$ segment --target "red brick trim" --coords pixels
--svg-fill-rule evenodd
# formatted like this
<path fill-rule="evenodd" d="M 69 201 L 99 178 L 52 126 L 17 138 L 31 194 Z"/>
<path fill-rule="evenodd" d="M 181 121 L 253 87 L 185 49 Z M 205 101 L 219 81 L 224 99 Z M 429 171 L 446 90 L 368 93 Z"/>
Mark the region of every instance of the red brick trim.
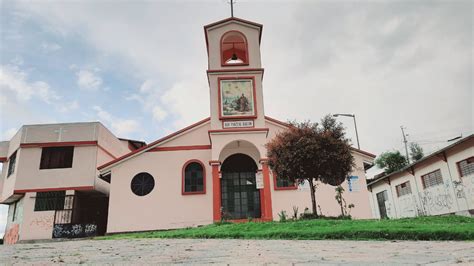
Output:
<path fill-rule="evenodd" d="M 171 151 L 177 151 L 196 150 L 207 150 L 212 148 L 212 146 L 210 145 L 191 145 L 187 146 L 179 146 L 161 147 L 156 147 L 148 150 L 145 152 L 152 152 Z"/>
<path fill-rule="evenodd" d="M 51 147 L 70 146 L 93 146 L 98 144 L 98 142 L 96 141 L 75 141 L 71 142 L 54 142 L 34 143 L 22 143 L 20 144 L 20 148 L 28 148 L 47 147 Z"/>
<path fill-rule="evenodd" d="M 158 144 L 164 141 L 174 137 L 191 129 L 198 126 L 210 121 L 210 117 L 207 118 L 202 120 L 171 134 L 166 136 L 151 143 L 138 149 L 133 151 L 118 158 L 102 165 L 98 167 L 98 171 L 106 167 L 117 163 L 131 156 L 140 152 L 145 151 Z"/>
<path fill-rule="evenodd" d="M 92 186 L 80 186 L 78 187 L 68 187 L 48 188 L 44 188 L 28 189 L 14 190 L 14 194 L 23 194 L 29 192 L 42 192 L 57 191 L 74 190 L 81 191 L 90 190 L 94 190 L 94 187 Z"/>
<path fill-rule="evenodd" d="M 188 161 L 183 165 L 182 172 L 182 195 L 191 195 L 202 194 L 206 194 L 206 169 L 204 165 L 201 161 L 196 159 L 193 159 Z M 191 163 L 193 163 L 194 162 L 199 163 L 201 166 L 203 170 L 203 189 L 202 191 L 188 192 L 185 191 L 185 171 L 187 166 Z"/>
<path fill-rule="evenodd" d="M 7 161 L 7 157 L 0 157 L 0 162 L 6 162 Z"/>

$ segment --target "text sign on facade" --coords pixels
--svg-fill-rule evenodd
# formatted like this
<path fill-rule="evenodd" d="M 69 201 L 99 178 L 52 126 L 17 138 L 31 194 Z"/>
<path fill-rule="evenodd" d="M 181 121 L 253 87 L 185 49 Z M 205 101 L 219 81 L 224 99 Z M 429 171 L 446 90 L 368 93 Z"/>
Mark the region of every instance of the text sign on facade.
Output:
<path fill-rule="evenodd" d="M 263 189 L 264 187 L 263 177 L 263 173 L 260 171 L 256 173 L 256 188 L 259 189 Z"/>
<path fill-rule="evenodd" d="M 242 128 L 253 127 L 254 125 L 254 121 L 252 120 L 247 120 L 245 121 L 224 121 L 223 124 L 223 128 Z"/>

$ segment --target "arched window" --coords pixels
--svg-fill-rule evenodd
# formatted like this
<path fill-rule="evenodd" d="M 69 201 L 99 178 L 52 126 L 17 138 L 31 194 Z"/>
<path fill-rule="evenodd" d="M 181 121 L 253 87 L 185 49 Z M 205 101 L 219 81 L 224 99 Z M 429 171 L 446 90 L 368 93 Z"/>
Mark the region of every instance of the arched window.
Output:
<path fill-rule="evenodd" d="M 248 48 L 247 41 L 244 35 L 237 31 L 229 31 L 222 36 L 221 41 L 221 62 L 222 66 L 229 66 L 248 65 Z"/>
<path fill-rule="evenodd" d="M 143 172 L 136 175 L 134 177 L 131 182 L 131 189 L 134 194 L 138 196 L 144 196 L 148 194 L 154 189 L 155 183 L 153 176 L 148 173 Z"/>
<path fill-rule="evenodd" d="M 188 194 L 205 194 L 206 190 L 205 181 L 205 170 L 204 166 L 200 161 L 196 160 L 191 160 L 186 163 L 183 168 L 183 178 L 182 193 L 183 195 Z"/>

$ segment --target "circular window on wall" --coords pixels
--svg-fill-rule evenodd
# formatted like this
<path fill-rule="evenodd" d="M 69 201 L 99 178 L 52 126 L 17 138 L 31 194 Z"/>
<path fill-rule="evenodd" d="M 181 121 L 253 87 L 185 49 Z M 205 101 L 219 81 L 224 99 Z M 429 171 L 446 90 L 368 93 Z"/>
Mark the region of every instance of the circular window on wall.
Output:
<path fill-rule="evenodd" d="M 144 196 L 148 194 L 154 189 L 155 183 L 153 176 L 148 173 L 140 173 L 136 175 L 135 175 L 131 182 L 131 188 L 132 192 L 138 196 Z"/>

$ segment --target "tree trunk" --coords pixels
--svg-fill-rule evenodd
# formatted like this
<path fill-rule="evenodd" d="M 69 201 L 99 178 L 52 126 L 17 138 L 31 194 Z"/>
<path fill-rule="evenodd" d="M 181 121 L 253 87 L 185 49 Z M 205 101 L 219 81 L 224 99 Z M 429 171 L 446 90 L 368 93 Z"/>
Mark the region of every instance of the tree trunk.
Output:
<path fill-rule="evenodd" d="M 309 179 L 308 181 L 309 181 L 311 195 L 312 205 L 312 211 L 315 216 L 318 217 L 316 201 L 315 193 L 315 189 L 313 181 L 313 179 Z"/>

